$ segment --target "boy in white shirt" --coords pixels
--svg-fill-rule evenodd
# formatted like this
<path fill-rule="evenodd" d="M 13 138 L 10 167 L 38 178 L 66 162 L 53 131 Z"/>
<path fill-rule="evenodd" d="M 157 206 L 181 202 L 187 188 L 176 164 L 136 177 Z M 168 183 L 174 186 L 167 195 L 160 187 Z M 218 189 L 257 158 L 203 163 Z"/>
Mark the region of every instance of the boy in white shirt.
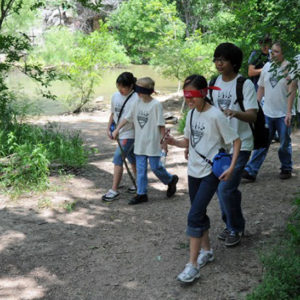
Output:
<path fill-rule="evenodd" d="M 140 99 L 136 102 L 134 104 L 131 109 L 120 123 L 112 134 L 115 139 L 118 136 L 120 129 L 129 122 L 134 123 L 135 133 L 134 153 L 136 157 L 137 177 L 137 194 L 134 198 L 130 200 L 128 204 L 133 205 L 148 201 L 147 190 L 148 179 L 147 178 L 147 164 L 149 159 L 150 166 L 155 175 L 167 186 L 168 184 L 167 197 L 170 197 L 174 195 L 176 191 L 176 185 L 178 181 L 178 176 L 169 174 L 161 162 L 160 157 L 162 148 L 167 151 L 167 143 L 161 143 L 161 141 L 165 135 L 165 122 L 163 116 L 163 109 L 161 103 L 150 95 L 154 92 L 154 81 L 148 77 L 139 79 L 136 83 L 135 90 Z"/>

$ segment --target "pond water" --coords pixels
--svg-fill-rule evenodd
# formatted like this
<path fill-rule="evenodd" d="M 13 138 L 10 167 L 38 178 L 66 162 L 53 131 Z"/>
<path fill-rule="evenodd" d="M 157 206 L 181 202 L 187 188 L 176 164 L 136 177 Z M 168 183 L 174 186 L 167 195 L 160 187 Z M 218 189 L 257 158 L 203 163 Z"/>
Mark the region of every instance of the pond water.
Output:
<path fill-rule="evenodd" d="M 67 82 L 61 81 L 54 82 L 50 90 L 59 98 L 56 101 L 45 99 L 39 96 L 38 87 L 36 83 L 23 74 L 17 71 L 11 73 L 7 80 L 8 86 L 17 90 L 20 98 L 30 99 L 31 101 L 35 100 L 35 103 L 38 103 L 38 109 L 41 114 L 49 115 L 60 114 L 69 110 L 66 107 L 59 99 L 71 93 L 71 88 Z M 103 104 L 109 104 L 112 95 L 116 90 L 115 82 L 118 75 L 125 71 L 131 72 L 138 78 L 148 76 L 156 82 L 155 89 L 161 93 L 172 93 L 177 91 L 177 85 L 178 83 L 176 79 L 171 79 L 165 78 L 157 71 L 152 67 L 148 65 L 131 65 L 126 68 L 117 68 L 104 70 L 101 83 L 95 89 L 94 99 L 99 98 L 103 99 Z"/>

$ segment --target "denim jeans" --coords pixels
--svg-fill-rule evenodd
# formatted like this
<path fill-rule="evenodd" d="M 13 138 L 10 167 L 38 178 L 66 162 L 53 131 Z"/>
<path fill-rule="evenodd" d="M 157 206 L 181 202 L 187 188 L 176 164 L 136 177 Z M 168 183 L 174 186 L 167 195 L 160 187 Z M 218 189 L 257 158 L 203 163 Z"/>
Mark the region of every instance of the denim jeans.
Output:
<path fill-rule="evenodd" d="M 226 181 L 221 181 L 218 187 L 217 193 L 220 205 L 222 216 L 222 218 L 226 225 L 226 228 L 230 231 L 239 232 L 243 232 L 245 227 L 245 220 L 242 213 L 241 204 L 241 193 L 238 189 L 241 179 L 241 175 L 248 160 L 250 156 L 251 152 L 249 151 L 240 151 L 233 173 L 230 179 Z"/>
<path fill-rule="evenodd" d="M 202 236 L 204 232 L 210 228 L 210 222 L 209 218 L 206 213 L 208 205 L 216 191 L 218 186 L 219 182 L 218 178 L 212 173 L 211 174 L 202 178 L 196 178 L 189 176 L 188 177 L 189 194 L 191 203 L 191 207 L 188 215 L 188 219 L 186 233 L 189 236 L 198 238 Z"/>
<path fill-rule="evenodd" d="M 128 160 L 131 164 L 135 164 L 135 156 L 133 152 L 134 139 L 120 139 L 120 144 L 124 153 Z M 116 165 L 121 166 L 123 166 L 123 162 L 122 153 L 120 147 L 118 147 L 115 152 L 113 159 L 113 163 Z"/>
<path fill-rule="evenodd" d="M 291 127 L 287 127 L 284 122 L 285 117 L 279 118 L 272 118 L 265 116 L 266 122 L 269 128 L 269 146 L 273 138 L 276 130 L 277 130 L 279 136 L 280 146 L 278 150 L 278 154 L 281 165 L 281 170 L 285 170 L 290 171 L 292 170 L 292 150 L 290 134 L 291 134 Z M 247 165 L 246 165 L 245 169 L 250 175 L 255 176 L 259 173 L 258 172 L 266 157 L 269 147 L 265 148 L 254 150 L 251 159 Z"/>
<path fill-rule="evenodd" d="M 159 178 L 160 181 L 166 185 L 170 183 L 172 180 L 172 175 L 168 173 L 166 169 L 162 166 L 162 164 L 160 160 L 160 156 L 152 156 L 140 155 L 136 155 L 136 159 L 137 179 L 137 194 L 140 195 L 147 194 L 147 187 L 148 183 L 147 172 L 147 163 L 149 158 L 149 160 L 150 165 L 151 169 L 155 175 Z"/>

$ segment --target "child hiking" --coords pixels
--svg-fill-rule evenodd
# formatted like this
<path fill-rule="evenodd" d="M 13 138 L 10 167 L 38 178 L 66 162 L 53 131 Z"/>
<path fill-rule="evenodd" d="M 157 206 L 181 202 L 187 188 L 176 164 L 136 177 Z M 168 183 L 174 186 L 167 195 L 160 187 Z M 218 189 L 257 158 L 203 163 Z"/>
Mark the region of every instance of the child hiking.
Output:
<path fill-rule="evenodd" d="M 147 165 L 149 160 L 151 169 L 161 182 L 168 186 L 167 193 L 167 197 L 170 197 L 174 195 L 176 191 L 176 185 L 178 181 L 178 176 L 169 174 L 161 162 L 160 157 L 162 148 L 167 151 L 167 143 L 161 143 L 161 141 L 165 135 L 165 122 L 163 116 L 163 109 L 161 103 L 150 95 L 154 92 L 154 81 L 148 77 L 137 80 L 135 89 L 140 99 L 134 103 L 130 111 L 125 116 L 123 120 L 119 124 L 113 134 L 113 138 L 116 138 L 121 130 L 121 128 L 129 123 L 134 124 L 135 132 L 135 136 L 134 153 L 136 157 L 137 177 L 137 194 L 134 198 L 130 200 L 128 204 L 133 205 L 148 201 L 147 190 L 148 181 L 147 176 Z"/>
<path fill-rule="evenodd" d="M 206 96 L 208 88 L 216 88 L 214 87 L 208 87 L 206 79 L 202 76 L 198 75 L 193 75 L 186 78 L 183 88 L 185 100 L 191 109 L 188 113 L 184 131 L 184 139 L 176 139 L 168 134 L 166 140 L 168 144 L 183 148 L 189 148 L 188 163 L 188 184 L 191 207 L 188 216 L 187 227 L 186 232 L 190 239 L 190 258 L 183 271 L 178 275 L 177 279 L 182 282 L 192 282 L 201 275 L 199 269 L 214 259 L 213 251 L 210 246 L 209 236 L 210 220 L 206 213 L 207 207 L 209 203 L 216 191 L 220 181 L 224 181 L 228 180 L 232 173 L 239 153 L 241 143 L 237 134 L 230 126 L 228 121 L 222 112 L 210 104 Z M 218 153 L 221 148 L 229 148 L 233 142 L 233 154 L 230 166 L 217 178 L 212 171 L 212 167 L 206 160 L 212 161 L 214 156 Z"/>
<path fill-rule="evenodd" d="M 123 173 L 123 159 L 127 158 L 131 165 L 134 174 L 136 174 L 135 156 L 133 152 L 134 138 L 134 128 L 132 124 L 127 124 L 119 133 L 118 147 L 115 152 L 113 160 L 114 166 L 113 183 L 111 188 L 106 194 L 102 196 L 102 200 L 105 201 L 110 202 L 118 198 L 119 194 L 118 189 Z M 108 123 L 107 130 L 107 136 L 112 139 L 112 134 L 111 127 L 123 120 L 125 115 L 130 109 L 133 103 L 138 99 L 137 95 L 134 90 L 136 79 L 131 72 L 124 72 L 117 77 L 116 84 L 118 91 L 112 96 L 111 105 L 111 112 Z M 134 185 L 128 188 L 128 192 L 135 193 L 136 189 Z"/>

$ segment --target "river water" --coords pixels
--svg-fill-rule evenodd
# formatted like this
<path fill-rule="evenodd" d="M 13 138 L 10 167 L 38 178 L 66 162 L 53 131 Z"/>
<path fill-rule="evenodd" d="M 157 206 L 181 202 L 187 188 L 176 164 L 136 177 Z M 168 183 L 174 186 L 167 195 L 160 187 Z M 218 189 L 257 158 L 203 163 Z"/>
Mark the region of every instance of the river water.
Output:
<path fill-rule="evenodd" d="M 68 83 L 63 81 L 54 82 L 51 88 L 50 87 L 51 92 L 57 95 L 58 100 L 52 100 L 42 98 L 39 94 L 37 84 L 26 76 L 17 71 L 11 73 L 7 81 L 9 86 L 18 92 L 20 98 L 28 99 L 38 105 L 39 113 L 46 115 L 52 115 L 64 113 L 68 110 L 64 104 L 59 100 L 72 92 Z M 118 75 L 125 71 L 131 72 L 138 78 L 148 76 L 152 78 L 156 83 L 155 90 L 161 93 L 172 93 L 177 91 L 177 85 L 178 83 L 176 79 L 169 79 L 165 78 L 157 71 L 152 67 L 148 65 L 131 65 L 126 68 L 117 68 L 104 70 L 102 76 L 102 80 L 99 86 L 95 87 L 94 99 L 104 99 L 100 102 L 104 104 L 109 104 L 112 95 L 116 90 L 115 82 Z M 34 113 L 33 111 L 29 111 L 29 113 Z"/>

